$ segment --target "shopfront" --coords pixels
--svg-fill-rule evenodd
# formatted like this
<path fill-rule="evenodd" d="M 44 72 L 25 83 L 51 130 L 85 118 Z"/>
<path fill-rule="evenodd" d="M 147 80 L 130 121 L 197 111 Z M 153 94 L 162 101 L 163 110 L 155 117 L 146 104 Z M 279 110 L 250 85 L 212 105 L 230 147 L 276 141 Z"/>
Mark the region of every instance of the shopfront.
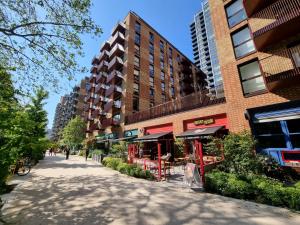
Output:
<path fill-rule="evenodd" d="M 283 103 L 264 107 L 249 109 L 247 111 L 247 116 L 250 122 L 251 128 L 254 135 L 258 142 L 257 151 L 265 153 L 271 155 L 279 164 L 283 166 L 300 167 L 300 101 L 295 101 L 293 102 Z"/>

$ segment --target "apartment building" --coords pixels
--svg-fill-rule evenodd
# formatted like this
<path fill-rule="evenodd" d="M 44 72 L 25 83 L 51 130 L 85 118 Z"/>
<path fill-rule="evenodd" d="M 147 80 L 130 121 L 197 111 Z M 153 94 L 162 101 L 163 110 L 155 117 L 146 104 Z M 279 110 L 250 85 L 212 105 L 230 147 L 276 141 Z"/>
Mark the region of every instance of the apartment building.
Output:
<path fill-rule="evenodd" d="M 258 141 L 257 150 L 267 153 L 275 158 L 281 165 L 286 166 L 300 167 L 300 0 L 275 0 L 271 1 L 257 0 L 210 0 L 208 1 L 215 42 L 224 88 L 224 101 L 215 102 L 207 105 L 205 101 L 198 104 L 196 108 L 177 111 L 175 105 L 164 107 L 174 107 L 174 112 L 167 115 L 159 115 L 155 117 L 136 116 L 134 122 L 126 121 L 125 130 L 135 130 L 139 138 L 148 134 L 166 131 L 172 132 L 175 137 L 194 132 L 205 133 L 222 126 L 232 132 L 239 132 L 250 129 Z M 191 30 L 195 32 L 192 24 Z"/>
<path fill-rule="evenodd" d="M 67 124 L 71 119 L 78 115 L 79 116 L 80 116 L 83 120 L 85 116 L 84 111 L 85 104 L 84 99 L 86 95 L 87 84 L 88 78 L 84 78 L 86 79 L 81 80 L 80 85 L 74 87 L 72 91 L 68 94 L 61 97 L 60 102 L 56 105 L 55 115 L 52 128 L 51 139 L 57 141 L 59 138 L 59 133 Z"/>
<path fill-rule="evenodd" d="M 205 78 L 205 74 L 201 71 L 173 45 L 134 12 L 129 12 L 125 19 L 117 24 L 113 29 L 111 33 L 111 37 L 101 46 L 99 56 L 94 57 L 92 61 L 91 75 L 89 78 L 90 85 L 87 90 L 86 105 L 85 110 L 87 114 L 87 137 L 97 137 L 97 139 L 114 139 L 126 136 L 124 126 L 127 121 L 133 121 L 140 116 L 140 112 L 144 112 L 167 102 L 174 102 L 181 97 L 185 96 L 189 96 L 194 93 L 203 93 L 206 85 Z M 165 111 L 158 111 L 151 113 L 167 113 L 168 109 L 164 109 Z"/>
<path fill-rule="evenodd" d="M 211 97 L 218 97 L 216 98 L 224 97 L 224 91 L 223 84 L 217 52 L 215 40 L 215 36 L 213 26 L 211 19 L 210 10 L 208 0 L 205 0 L 201 6 L 201 10 L 194 16 L 194 20 L 190 26 L 190 30 L 192 39 L 192 44 L 194 55 L 194 60 L 196 65 L 200 69 L 206 74 L 207 88 Z"/>

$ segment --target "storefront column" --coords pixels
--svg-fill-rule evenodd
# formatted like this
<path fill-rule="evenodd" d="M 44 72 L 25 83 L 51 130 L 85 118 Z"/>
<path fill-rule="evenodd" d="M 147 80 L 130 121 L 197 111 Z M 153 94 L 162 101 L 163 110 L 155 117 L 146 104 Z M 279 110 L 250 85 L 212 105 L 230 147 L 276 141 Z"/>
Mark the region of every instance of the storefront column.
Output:
<path fill-rule="evenodd" d="M 161 178 L 161 144 L 159 143 L 157 143 L 158 149 L 158 179 L 160 182 Z"/>
<path fill-rule="evenodd" d="M 203 158 L 203 145 L 200 141 L 196 140 L 195 141 L 196 149 L 198 153 L 197 154 L 199 155 L 200 161 L 200 170 L 201 178 L 204 185 L 205 179 L 204 163 Z"/>

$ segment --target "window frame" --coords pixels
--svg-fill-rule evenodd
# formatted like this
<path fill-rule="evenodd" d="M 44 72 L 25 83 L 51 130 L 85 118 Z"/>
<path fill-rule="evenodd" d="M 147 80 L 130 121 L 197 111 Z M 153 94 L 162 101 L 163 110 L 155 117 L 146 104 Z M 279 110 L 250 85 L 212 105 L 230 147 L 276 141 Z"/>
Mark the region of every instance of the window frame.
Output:
<path fill-rule="evenodd" d="M 245 10 L 244 5 L 243 8 L 236 12 L 232 15 L 229 18 L 228 14 L 227 9 L 237 1 L 238 0 L 236 0 L 225 6 L 225 10 L 227 22 L 229 29 L 231 29 L 244 21 L 247 20 L 248 17 Z M 245 12 L 246 18 L 240 21 L 234 25 L 232 26 L 230 26 L 229 21 L 229 19 L 233 17 L 242 11 L 244 10 Z"/>
<path fill-rule="evenodd" d="M 234 53 L 236 60 L 238 60 L 242 58 L 246 57 L 256 52 L 257 52 L 257 50 L 255 44 L 253 40 L 253 35 L 249 26 L 247 25 L 246 25 L 235 31 L 230 34 L 231 39 Z M 244 41 L 238 45 L 236 47 L 234 44 L 233 35 L 234 35 L 240 32 L 245 29 L 247 28 L 249 29 L 250 39 L 249 39 L 245 41 Z M 246 53 L 245 55 L 239 56 L 237 57 L 235 49 L 238 47 L 239 47 L 244 44 L 250 41 L 251 40 L 252 40 L 254 48 L 254 50 Z"/>

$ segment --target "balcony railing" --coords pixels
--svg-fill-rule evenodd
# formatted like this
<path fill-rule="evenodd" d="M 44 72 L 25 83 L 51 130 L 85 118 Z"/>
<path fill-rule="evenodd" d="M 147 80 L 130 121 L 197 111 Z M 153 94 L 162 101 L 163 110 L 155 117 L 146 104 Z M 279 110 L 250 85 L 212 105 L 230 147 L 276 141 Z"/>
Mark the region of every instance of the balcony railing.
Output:
<path fill-rule="evenodd" d="M 100 72 L 96 77 L 96 83 L 103 82 L 104 82 L 107 76 L 107 73 L 105 72 Z"/>
<path fill-rule="evenodd" d="M 103 59 L 110 57 L 109 56 L 109 52 L 107 50 L 103 50 L 100 55 L 99 58 L 99 62 Z"/>
<path fill-rule="evenodd" d="M 112 125 L 112 118 L 107 118 L 103 119 L 102 123 L 102 127 L 104 128 L 108 127 Z"/>
<path fill-rule="evenodd" d="M 266 7 L 276 1 L 277 0 L 243 0 L 244 6 L 246 12 L 248 17 L 251 17 L 252 15 Z M 225 1 L 229 1 L 227 0 L 222 0 Z"/>
<path fill-rule="evenodd" d="M 95 65 L 99 63 L 99 58 L 95 56 L 94 56 L 92 60 L 92 65 Z"/>
<path fill-rule="evenodd" d="M 109 52 L 110 48 L 110 43 L 107 41 L 105 42 L 101 45 L 100 50 L 101 52 L 105 50 L 108 50 Z"/>
<path fill-rule="evenodd" d="M 112 35 L 116 35 L 114 34 L 119 31 L 122 33 L 125 33 L 126 27 L 126 25 L 122 22 L 118 22 L 114 28 L 112 30 Z"/>
<path fill-rule="evenodd" d="M 90 71 L 92 73 L 96 73 L 98 68 L 97 67 L 96 65 L 93 65 Z"/>
<path fill-rule="evenodd" d="M 108 76 L 107 79 L 107 83 L 108 83 L 114 79 L 115 78 L 119 80 L 122 79 L 124 79 L 122 72 L 121 72 L 117 70 L 113 70 Z"/>
<path fill-rule="evenodd" d="M 285 49 L 281 49 L 273 51 L 270 55 L 262 59 L 260 59 L 260 63 L 264 74 L 267 86 L 270 91 L 274 90 L 278 88 L 283 87 L 294 85 L 300 83 L 300 45 L 294 47 Z"/>
<path fill-rule="evenodd" d="M 109 41 L 111 46 L 114 46 L 115 43 L 120 43 L 124 42 L 125 38 L 123 33 L 119 32 L 116 32 L 114 36 L 113 35 Z"/>
<path fill-rule="evenodd" d="M 124 47 L 120 44 L 116 44 L 111 50 L 109 53 L 109 58 L 111 59 L 116 56 L 122 57 L 122 56 L 124 53 Z"/>
<path fill-rule="evenodd" d="M 260 11 L 252 16 L 250 20 L 250 24 L 256 46 L 258 50 L 262 49 L 268 45 L 279 41 L 297 33 L 300 28 L 300 0 L 279 0 Z"/>
<path fill-rule="evenodd" d="M 104 105 L 104 112 L 108 113 L 107 112 L 112 108 L 114 102 L 112 100 L 108 102 Z"/>
<path fill-rule="evenodd" d="M 136 123 L 147 120 L 165 116 L 194 109 L 210 106 L 218 104 L 225 103 L 226 102 L 225 98 L 213 99 L 213 100 L 208 97 L 205 93 L 198 92 L 187 96 L 156 106 L 144 111 L 138 112 L 128 116 L 126 116 L 125 121 L 126 124 L 131 124 Z"/>
<path fill-rule="evenodd" d="M 104 84 L 97 84 L 95 91 L 97 93 L 102 93 L 103 94 L 105 90 L 109 89 L 108 88 L 108 86 Z"/>
<path fill-rule="evenodd" d="M 114 101 L 114 107 L 118 109 L 120 109 L 122 104 L 123 103 L 119 100 L 115 100 L 117 101 Z"/>
<path fill-rule="evenodd" d="M 98 66 L 98 68 L 97 66 L 98 71 L 102 71 L 104 68 L 109 66 L 109 63 L 105 60 L 101 61 L 101 62 Z"/>
<path fill-rule="evenodd" d="M 123 66 L 123 64 L 124 64 L 122 59 L 120 57 L 116 56 L 110 61 L 110 63 L 108 65 L 108 70 L 111 71 L 113 69 L 117 69 L 119 67 Z"/>
<path fill-rule="evenodd" d="M 115 92 L 119 93 L 120 94 L 123 92 L 122 87 L 117 85 L 111 85 L 110 88 L 107 89 L 105 95 L 108 96 L 109 96 Z"/>

